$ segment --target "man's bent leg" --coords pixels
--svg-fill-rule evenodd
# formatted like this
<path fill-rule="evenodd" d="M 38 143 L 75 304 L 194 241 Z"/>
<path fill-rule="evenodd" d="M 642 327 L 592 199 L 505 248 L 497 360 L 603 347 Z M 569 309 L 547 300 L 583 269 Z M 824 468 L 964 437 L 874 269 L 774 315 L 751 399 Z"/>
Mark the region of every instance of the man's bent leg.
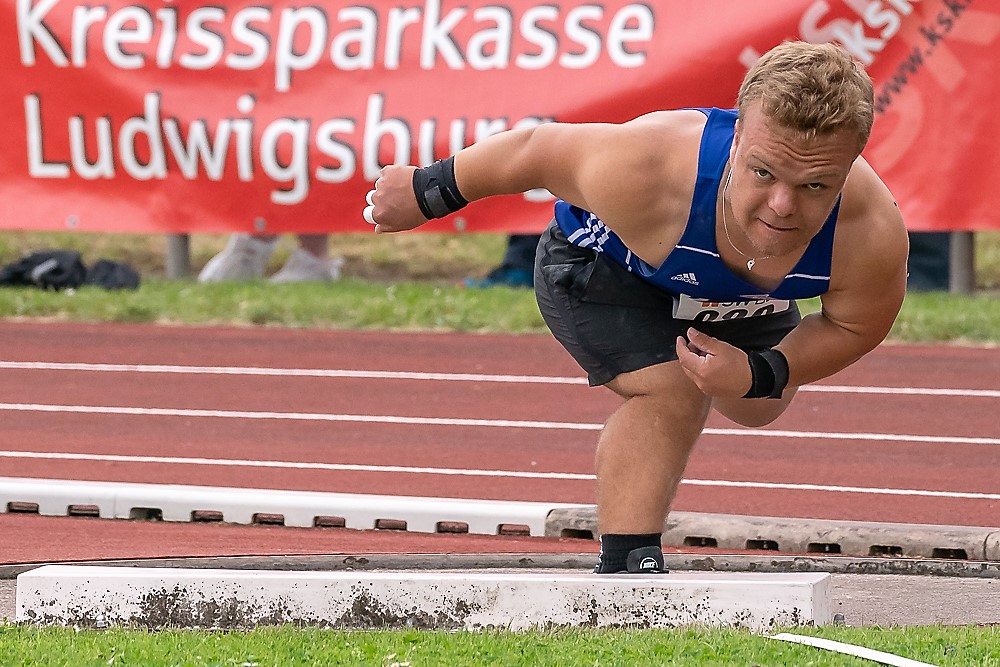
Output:
<path fill-rule="evenodd" d="M 772 399 L 762 398 L 754 399 L 732 398 L 714 398 L 711 405 L 721 414 L 735 423 L 749 427 L 759 427 L 768 425 L 780 416 L 787 408 L 797 391 L 797 387 L 785 391 L 780 399 Z"/>
<path fill-rule="evenodd" d="M 598 519 L 601 534 L 631 535 L 661 533 L 665 519 L 691 450 L 702 430 L 711 402 L 683 373 L 677 362 L 668 362 L 618 376 L 606 385 L 624 398 L 624 402 L 609 418 L 599 440 L 596 456 Z"/>

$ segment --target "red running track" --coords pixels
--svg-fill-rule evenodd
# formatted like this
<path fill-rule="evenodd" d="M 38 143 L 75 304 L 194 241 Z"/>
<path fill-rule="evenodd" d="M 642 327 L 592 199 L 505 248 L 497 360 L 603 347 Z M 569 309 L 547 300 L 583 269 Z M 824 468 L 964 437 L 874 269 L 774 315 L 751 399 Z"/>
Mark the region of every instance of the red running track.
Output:
<path fill-rule="evenodd" d="M 586 387 L 570 357 L 548 335 L 515 336 L 0 322 L 0 476 L 208 485 L 375 494 L 584 503 L 593 503 L 593 451 L 601 423 L 619 402 L 608 390 Z M 848 370 L 800 393 L 786 414 L 764 430 L 741 429 L 714 413 L 690 463 L 673 509 L 731 514 L 935 524 L 997 526 L 1000 494 L 1000 349 L 940 346 L 883 346 Z M 97 552 L 125 557 L 206 553 L 330 553 L 329 539 L 312 530 L 224 526 L 157 526 L 0 514 L 0 530 L 13 537 L 0 548 L 0 562 L 33 561 L 94 546 L 93 538 L 69 539 L 63 532 L 126 530 L 140 542 L 129 550 L 118 543 Z M 383 535 L 366 531 L 319 531 L 350 551 L 592 551 L 593 542 L 454 536 Z M 366 470 L 341 470 L 338 465 L 366 466 Z M 286 467 L 261 467 L 276 460 Z"/>

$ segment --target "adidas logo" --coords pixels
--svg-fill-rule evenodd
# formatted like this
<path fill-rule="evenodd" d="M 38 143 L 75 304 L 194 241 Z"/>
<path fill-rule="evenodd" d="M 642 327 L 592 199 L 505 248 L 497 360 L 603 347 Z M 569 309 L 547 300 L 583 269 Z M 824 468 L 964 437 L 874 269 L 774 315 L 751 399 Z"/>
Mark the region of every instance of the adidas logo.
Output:
<path fill-rule="evenodd" d="M 684 282 L 690 284 L 695 285 L 699 285 L 699 281 L 697 279 L 695 274 L 691 272 L 684 273 L 678 274 L 671 278 L 671 280 Z"/>
<path fill-rule="evenodd" d="M 639 571 L 648 570 L 659 570 L 660 566 L 656 559 L 649 557 L 644 557 L 640 562 L 638 567 Z"/>

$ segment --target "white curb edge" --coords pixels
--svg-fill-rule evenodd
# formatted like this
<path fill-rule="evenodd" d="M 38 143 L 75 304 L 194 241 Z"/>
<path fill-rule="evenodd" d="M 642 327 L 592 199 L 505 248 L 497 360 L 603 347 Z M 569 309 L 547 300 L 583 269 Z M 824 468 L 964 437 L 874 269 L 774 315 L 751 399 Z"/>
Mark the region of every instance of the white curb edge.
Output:
<path fill-rule="evenodd" d="M 547 516 L 552 509 L 580 507 L 573 504 L 400 496 L 391 496 L 198 486 L 0 477 L 0 511 L 10 511 L 22 504 L 37 505 L 37 514 L 49 516 L 66 516 L 75 512 L 92 512 L 93 517 L 121 519 L 155 517 L 164 521 L 187 522 L 194 520 L 196 513 L 212 513 L 214 519 L 237 524 L 280 523 L 286 526 L 311 527 L 326 519 L 342 519 L 343 527 L 357 529 L 384 527 L 387 522 L 406 522 L 391 524 L 408 531 L 431 533 L 438 532 L 466 532 L 476 534 L 498 534 L 506 527 L 526 532 L 532 536 L 544 536 Z M 465 530 L 442 530 L 442 524 L 465 524 Z"/>
<path fill-rule="evenodd" d="M 16 621 L 47 625 L 175 627 L 242 627 L 291 623 L 338 628 L 497 629 L 519 630 L 556 627 L 674 627 L 694 624 L 762 630 L 806 624 L 824 625 L 831 622 L 832 594 L 830 575 L 823 573 L 676 573 L 660 575 L 597 575 L 590 573 L 513 572 L 295 572 L 126 568 L 49 565 L 18 576 Z"/>

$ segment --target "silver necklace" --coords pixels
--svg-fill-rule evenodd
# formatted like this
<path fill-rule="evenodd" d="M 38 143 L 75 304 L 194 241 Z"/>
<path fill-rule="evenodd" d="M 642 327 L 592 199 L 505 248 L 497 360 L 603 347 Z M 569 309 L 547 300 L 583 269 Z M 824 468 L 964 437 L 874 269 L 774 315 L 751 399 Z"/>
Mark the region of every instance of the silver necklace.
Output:
<path fill-rule="evenodd" d="M 757 258 L 749 256 L 736 247 L 731 238 L 728 228 L 726 213 L 726 195 L 731 179 L 732 171 L 730 170 L 723 191 L 722 211 L 724 230 L 726 237 L 732 248 L 742 256 L 747 259 L 746 265 L 748 271 L 752 271 L 753 267 L 758 260 L 766 260 L 774 257 L 775 255 L 766 256 Z"/>

